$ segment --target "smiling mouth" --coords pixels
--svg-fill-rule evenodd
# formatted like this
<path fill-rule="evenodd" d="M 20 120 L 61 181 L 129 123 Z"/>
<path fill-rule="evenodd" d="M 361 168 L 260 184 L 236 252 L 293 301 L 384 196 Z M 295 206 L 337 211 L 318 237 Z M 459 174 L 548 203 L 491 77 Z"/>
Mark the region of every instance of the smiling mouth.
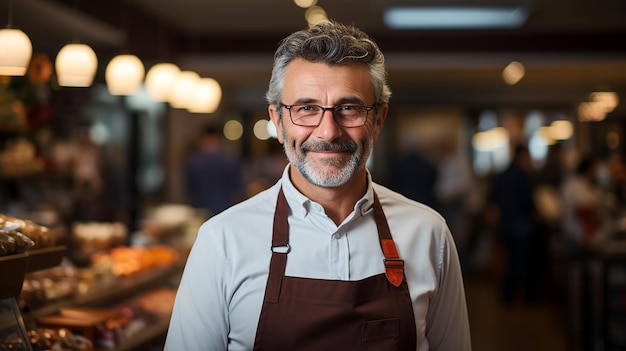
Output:
<path fill-rule="evenodd" d="M 352 151 L 343 149 L 345 150 L 310 150 L 306 151 L 305 155 L 310 154 L 317 160 L 325 164 L 333 166 L 341 166 L 349 159 Z"/>
<path fill-rule="evenodd" d="M 335 153 L 352 153 L 356 151 L 356 144 L 349 142 L 342 143 L 338 143 L 318 142 L 320 143 L 306 144 L 306 143 L 301 146 L 302 153 L 308 153 L 310 152 L 332 154 Z"/>
<path fill-rule="evenodd" d="M 307 153 L 312 153 L 332 155 L 333 154 L 337 154 L 350 153 L 350 151 L 348 150 L 331 150 L 333 151 L 327 150 L 309 150 L 311 151 L 307 151 Z"/>

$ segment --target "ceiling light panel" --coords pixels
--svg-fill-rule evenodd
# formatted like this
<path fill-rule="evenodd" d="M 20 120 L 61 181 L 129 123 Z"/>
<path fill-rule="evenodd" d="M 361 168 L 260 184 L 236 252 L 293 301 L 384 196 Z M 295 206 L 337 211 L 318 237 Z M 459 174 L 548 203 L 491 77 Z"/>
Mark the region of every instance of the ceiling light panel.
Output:
<path fill-rule="evenodd" d="M 500 28 L 517 28 L 523 25 L 527 18 L 528 12 L 524 6 L 506 7 L 441 7 L 431 6 L 425 7 L 403 6 L 397 7 L 390 7 L 385 10 L 384 17 L 385 24 L 392 29 L 477 29 Z"/>

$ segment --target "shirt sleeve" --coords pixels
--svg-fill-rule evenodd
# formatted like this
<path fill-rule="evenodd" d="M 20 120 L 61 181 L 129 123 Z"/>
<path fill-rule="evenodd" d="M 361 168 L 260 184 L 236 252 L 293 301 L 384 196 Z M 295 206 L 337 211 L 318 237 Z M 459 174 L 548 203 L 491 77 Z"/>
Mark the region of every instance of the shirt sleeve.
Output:
<path fill-rule="evenodd" d="M 195 243 L 188 257 L 185 269 L 181 278 L 174 306 L 166 339 L 164 350 L 169 351 L 192 350 L 209 350 L 216 351 L 227 350 L 228 338 L 228 312 L 227 301 L 225 297 L 224 278 L 227 270 L 222 252 L 222 246 L 217 243 L 216 236 L 211 234 L 206 223 L 200 229 Z"/>
<path fill-rule="evenodd" d="M 430 350 L 451 351 L 471 351 L 471 342 L 469 322 L 463 281 L 457 251 L 452 237 L 447 227 L 442 234 L 443 239 L 440 245 L 440 257 L 438 273 L 438 285 L 437 290 L 430 302 L 430 306 L 427 315 L 426 337 L 429 342 Z"/>

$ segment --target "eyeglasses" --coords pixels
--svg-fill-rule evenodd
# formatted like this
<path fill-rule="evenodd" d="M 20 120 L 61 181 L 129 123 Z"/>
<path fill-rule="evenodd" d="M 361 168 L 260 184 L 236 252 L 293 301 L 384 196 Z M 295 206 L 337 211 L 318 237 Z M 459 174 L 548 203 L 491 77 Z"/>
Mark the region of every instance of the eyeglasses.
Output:
<path fill-rule="evenodd" d="M 355 104 L 343 104 L 331 107 L 323 107 L 318 105 L 306 104 L 285 105 L 280 101 L 280 105 L 288 110 L 291 120 L 295 125 L 309 127 L 316 127 L 320 125 L 325 111 L 331 111 L 335 121 L 340 127 L 352 128 L 364 126 L 367 120 L 369 111 L 376 108 L 377 104 L 371 106 L 367 106 Z"/>

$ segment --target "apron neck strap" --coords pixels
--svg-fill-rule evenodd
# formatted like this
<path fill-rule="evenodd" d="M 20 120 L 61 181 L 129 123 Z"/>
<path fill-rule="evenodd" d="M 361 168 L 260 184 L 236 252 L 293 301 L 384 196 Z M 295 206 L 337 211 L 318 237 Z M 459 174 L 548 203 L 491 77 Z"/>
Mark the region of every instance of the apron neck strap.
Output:
<path fill-rule="evenodd" d="M 392 238 L 390 230 L 379 199 L 376 193 L 374 191 L 374 210 L 375 220 L 377 227 L 381 246 L 384 256 L 385 273 L 388 280 L 391 284 L 397 287 L 404 281 L 404 262 L 400 257 L 394 242 Z"/>
<path fill-rule="evenodd" d="M 282 281 L 285 272 L 287 256 L 290 250 L 289 242 L 288 211 L 288 204 L 284 195 L 282 186 L 279 191 L 274 218 L 273 227 L 272 244 L 271 249 L 272 253 L 270 261 L 270 266 L 265 295 L 264 301 L 271 303 L 278 303 Z"/>

